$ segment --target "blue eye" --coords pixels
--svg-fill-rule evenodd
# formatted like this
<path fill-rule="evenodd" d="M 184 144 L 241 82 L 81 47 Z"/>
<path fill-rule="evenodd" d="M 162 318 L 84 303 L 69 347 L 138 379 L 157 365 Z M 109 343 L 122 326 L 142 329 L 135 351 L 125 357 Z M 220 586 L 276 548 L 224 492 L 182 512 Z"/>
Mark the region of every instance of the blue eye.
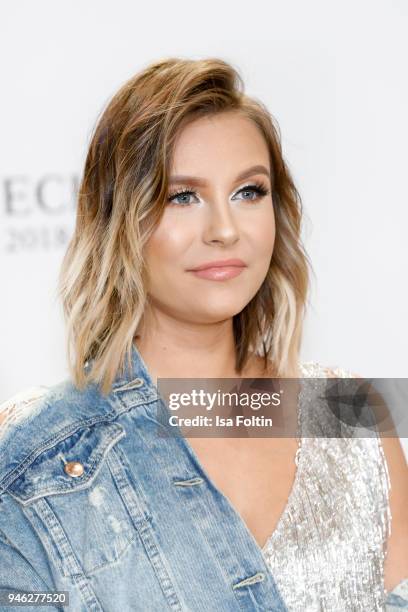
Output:
<path fill-rule="evenodd" d="M 176 204 L 176 205 L 187 206 L 191 204 L 192 203 L 185 200 L 185 199 L 181 201 L 175 201 L 176 199 L 181 198 L 186 198 L 192 195 L 196 195 L 197 194 L 193 191 L 188 189 L 184 189 L 176 192 L 168 196 L 167 201 Z"/>
<path fill-rule="evenodd" d="M 255 184 L 247 185 L 241 188 L 236 194 L 245 193 L 255 194 L 256 197 L 246 198 L 242 198 L 242 199 L 251 201 L 260 198 L 258 197 L 263 197 L 269 194 L 269 190 L 264 185 L 260 183 Z"/>
<path fill-rule="evenodd" d="M 261 183 L 257 183 L 253 184 L 249 184 L 241 188 L 235 195 L 248 193 L 256 197 L 245 198 L 237 198 L 246 201 L 254 201 L 269 194 L 271 192 Z M 190 206 L 193 203 L 187 199 L 191 196 L 197 196 L 196 192 L 188 188 L 184 188 L 173 193 L 168 196 L 167 202 L 184 207 Z"/>

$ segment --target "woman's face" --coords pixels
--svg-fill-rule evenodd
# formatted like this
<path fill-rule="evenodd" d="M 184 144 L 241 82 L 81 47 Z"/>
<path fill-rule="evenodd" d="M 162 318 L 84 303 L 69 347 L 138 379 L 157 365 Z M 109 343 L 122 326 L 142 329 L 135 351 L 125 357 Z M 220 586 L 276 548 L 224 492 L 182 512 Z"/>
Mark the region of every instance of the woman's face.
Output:
<path fill-rule="evenodd" d="M 235 113 L 229 113 L 200 118 L 183 128 L 177 136 L 170 166 L 169 200 L 159 224 L 146 245 L 149 302 L 153 309 L 180 320 L 199 323 L 219 322 L 239 313 L 255 295 L 265 278 L 270 264 L 275 238 L 275 221 L 271 194 L 270 169 L 268 149 L 261 133 L 252 121 Z M 204 263 L 239 258 L 246 264 L 238 275 L 223 278 L 221 269 L 216 277 L 202 278 L 190 270 Z"/>

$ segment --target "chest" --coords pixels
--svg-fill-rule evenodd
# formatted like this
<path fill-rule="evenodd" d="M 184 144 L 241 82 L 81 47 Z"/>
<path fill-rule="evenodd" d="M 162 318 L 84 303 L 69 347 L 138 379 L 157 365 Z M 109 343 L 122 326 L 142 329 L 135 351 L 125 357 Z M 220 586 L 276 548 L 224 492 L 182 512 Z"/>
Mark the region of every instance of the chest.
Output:
<path fill-rule="evenodd" d="M 227 497 L 233 508 L 243 520 L 261 549 L 275 529 L 285 508 L 292 489 L 296 473 L 295 455 L 298 447 L 296 438 L 255 438 L 249 439 L 189 438 L 188 442 L 195 453 L 204 471 L 221 493 Z"/>

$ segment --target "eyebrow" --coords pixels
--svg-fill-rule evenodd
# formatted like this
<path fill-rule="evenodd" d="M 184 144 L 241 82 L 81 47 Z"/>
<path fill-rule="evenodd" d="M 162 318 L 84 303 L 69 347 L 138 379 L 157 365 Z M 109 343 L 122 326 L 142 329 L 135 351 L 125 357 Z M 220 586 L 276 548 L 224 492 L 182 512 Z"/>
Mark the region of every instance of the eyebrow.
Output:
<path fill-rule="evenodd" d="M 169 178 L 168 184 L 181 183 L 187 183 L 192 185 L 201 186 L 205 186 L 207 183 L 206 179 L 199 177 L 190 176 L 184 175 L 174 175 Z M 264 174 L 270 178 L 270 174 L 266 167 L 262 165 L 255 165 L 237 174 L 236 181 L 243 180 L 255 174 Z"/>

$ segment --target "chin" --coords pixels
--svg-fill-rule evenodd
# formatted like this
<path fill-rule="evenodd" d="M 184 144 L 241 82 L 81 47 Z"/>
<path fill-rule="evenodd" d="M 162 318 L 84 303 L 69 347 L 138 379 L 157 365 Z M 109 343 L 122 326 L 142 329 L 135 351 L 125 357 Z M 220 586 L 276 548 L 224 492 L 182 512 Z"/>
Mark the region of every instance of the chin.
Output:
<path fill-rule="evenodd" d="M 227 306 L 228 305 L 222 306 L 219 304 L 214 304 L 213 308 L 207 303 L 205 304 L 206 308 L 205 311 L 202 312 L 201 319 L 209 322 L 215 322 L 224 320 L 229 319 L 238 314 L 242 311 L 245 306 L 247 302 L 241 307 L 237 305 L 235 301 L 235 304 Z"/>

